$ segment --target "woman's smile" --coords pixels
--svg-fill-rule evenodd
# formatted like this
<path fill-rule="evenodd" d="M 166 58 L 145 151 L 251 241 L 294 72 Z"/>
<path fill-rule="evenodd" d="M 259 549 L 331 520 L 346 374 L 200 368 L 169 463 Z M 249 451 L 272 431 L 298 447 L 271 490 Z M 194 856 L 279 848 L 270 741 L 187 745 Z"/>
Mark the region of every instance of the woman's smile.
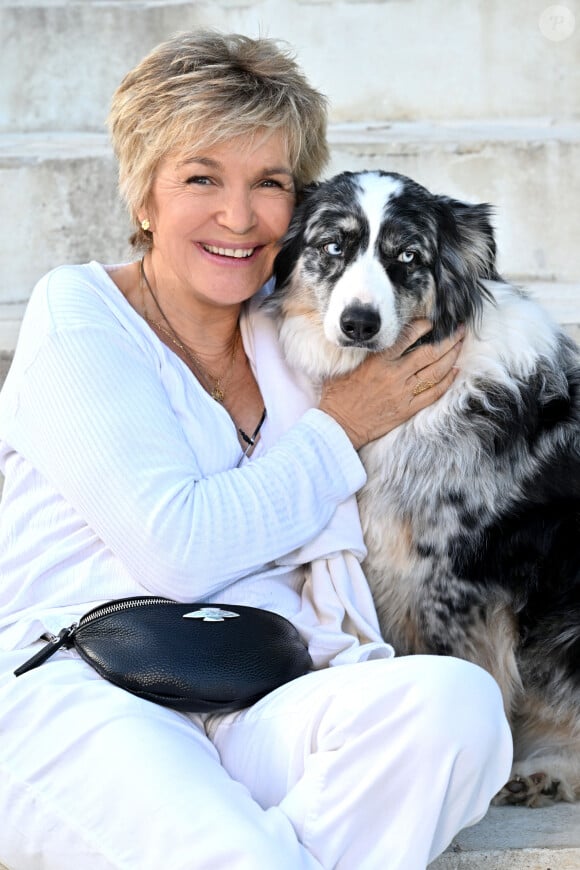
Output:
<path fill-rule="evenodd" d="M 253 257 L 255 253 L 259 251 L 263 246 L 259 245 L 248 247 L 237 247 L 235 248 L 217 244 L 200 243 L 203 250 L 209 254 L 220 258 L 224 261 L 223 265 L 233 265 L 227 260 L 234 260 L 233 266 L 238 264 L 234 261 L 241 261 L 248 260 Z"/>

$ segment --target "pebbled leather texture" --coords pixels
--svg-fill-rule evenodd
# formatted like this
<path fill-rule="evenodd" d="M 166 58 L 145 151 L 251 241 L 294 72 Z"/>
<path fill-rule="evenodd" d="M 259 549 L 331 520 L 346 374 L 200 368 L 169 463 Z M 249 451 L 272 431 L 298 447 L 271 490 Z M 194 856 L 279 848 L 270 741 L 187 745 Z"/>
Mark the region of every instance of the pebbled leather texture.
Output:
<path fill-rule="evenodd" d="M 308 672 L 313 667 L 306 644 L 292 623 L 275 613 L 251 607 L 210 603 L 181 603 L 140 598 L 107 603 L 85 615 L 74 633 L 73 642 L 80 655 L 104 678 L 134 694 L 163 705 L 190 712 L 227 712 L 248 706 L 279 686 Z M 212 614 L 215 609 L 228 615 Z M 111 605 L 121 607 L 109 612 Z"/>

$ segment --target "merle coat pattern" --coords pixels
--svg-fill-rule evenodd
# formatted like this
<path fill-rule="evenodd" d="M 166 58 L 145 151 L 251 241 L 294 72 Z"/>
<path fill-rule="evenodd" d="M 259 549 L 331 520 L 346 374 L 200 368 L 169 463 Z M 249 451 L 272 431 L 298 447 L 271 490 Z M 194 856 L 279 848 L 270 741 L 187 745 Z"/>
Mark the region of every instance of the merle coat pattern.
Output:
<path fill-rule="evenodd" d="M 368 353 L 390 347 L 411 318 L 426 317 L 434 323 L 430 341 L 450 335 L 460 322 L 468 325 L 455 382 L 443 397 L 395 430 L 360 450 L 369 478 L 358 496 L 368 555 L 363 565 L 372 589 L 383 633 L 401 655 L 424 652 L 462 657 L 488 668 L 500 685 L 515 738 L 515 763 L 511 778 L 495 801 L 533 806 L 580 798 L 580 358 L 572 340 L 522 291 L 502 281 L 495 269 L 495 245 L 488 205 L 470 205 L 432 194 L 412 180 L 392 172 L 344 173 L 305 191 L 275 263 L 277 288 L 266 304 L 277 322 L 287 361 L 315 382 L 356 367 Z"/>

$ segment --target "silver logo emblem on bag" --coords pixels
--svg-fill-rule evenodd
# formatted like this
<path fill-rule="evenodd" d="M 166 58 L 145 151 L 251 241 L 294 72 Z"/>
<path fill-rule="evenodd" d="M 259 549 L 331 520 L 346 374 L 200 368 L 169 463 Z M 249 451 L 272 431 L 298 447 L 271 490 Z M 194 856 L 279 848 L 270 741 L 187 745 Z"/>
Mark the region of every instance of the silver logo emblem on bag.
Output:
<path fill-rule="evenodd" d="M 223 621 L 227 618 L 232 618 L 240 616 L 240 614 L 235 612 L 229 611 L 216 607 L 207 607 L 187 613 L 183 615 L 183 618 L 193 618 L 211 622 Z"/>

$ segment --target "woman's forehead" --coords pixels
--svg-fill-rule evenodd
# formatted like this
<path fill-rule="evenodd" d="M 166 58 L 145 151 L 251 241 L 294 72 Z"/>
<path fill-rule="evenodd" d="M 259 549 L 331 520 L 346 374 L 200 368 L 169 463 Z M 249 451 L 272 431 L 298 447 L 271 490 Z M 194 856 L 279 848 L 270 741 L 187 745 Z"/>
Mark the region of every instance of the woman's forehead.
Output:
<path fill-rule="evenodd" d="M 218 165 L 224 165 L 234 160 L 238 162 L 242 161 L 261 162 L 291 172 L 291 167 L 286 134 L 278 129 L 273 131 L 261 130 L 232 137 L 224 141 L 206 140 L 202 137 L 194 143 L 188 142 L 181 143 L 169 151 L 162 159 L 161 163 L 170 163 L 177 167 L 195 162 Z"/>

